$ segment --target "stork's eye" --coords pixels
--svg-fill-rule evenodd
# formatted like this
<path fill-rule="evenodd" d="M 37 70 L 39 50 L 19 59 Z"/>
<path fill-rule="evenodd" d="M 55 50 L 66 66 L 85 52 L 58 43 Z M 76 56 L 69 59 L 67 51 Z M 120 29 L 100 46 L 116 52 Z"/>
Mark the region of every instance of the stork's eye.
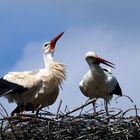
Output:
<path fill-rule="evenodd" d="M 95 57 L 90 56 L 87 58 L 92 59 Z"/>
<path fill-rule="evenodd" d="M 89 56 L 88 59 L 90 60 L 94 60 L 96 59 L 92 56 Z"/>
<path fill-rule="evenodd" d="M 43 46 L 46 47 L 48 46 L 48 43 L 47 43 Z"/>

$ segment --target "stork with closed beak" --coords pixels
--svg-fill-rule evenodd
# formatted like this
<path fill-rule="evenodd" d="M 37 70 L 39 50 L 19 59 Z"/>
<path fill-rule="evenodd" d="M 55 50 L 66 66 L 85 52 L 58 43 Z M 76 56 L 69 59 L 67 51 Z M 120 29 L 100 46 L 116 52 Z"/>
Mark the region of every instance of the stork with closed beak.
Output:
<path fill-rule="evenodd" d="M 49 42 L 45 43 L 43 46 L 43 52 L 45 67 L 44 69 L 34 70 L 34 71 L 14 72 L 10 72 L 0 79 L 0 96 L 3 96 L 7 98 L 10 103 L 14 101 L 17 105 L 17 107 L 12 111 L 11 115 L 14 115 L 15 113 L 19 113 L 25 110 L 26 111 L 37 109 L 39 110 L 43 107 L 51 105 L 55 102 L 59 93 L 59 86 L 60 88 L 62 83 L 66 78 L 66 73 L 64 64 L 56 62 L 53 57 L 53 54 L 55 50 L 55 46 L 58 39 L 62 36 L 64 32 L 62 32 Z"/>
<path fill-rule="evenodd" d="M 97 98 L 95 99 L 102 98 L 105 100 L 105 107 L 107 114 L 108 112 L 108 108 L 107 103 L 108 103 L 111 98 L 112 100 L 113 94 L 115 94 L 121 96 L 122 96 L 122 92 L 118 82 L 116 78 L 111 74 L 111 72 L 106 69 L 103 69 L 100 65 L 100 63 L 104 64 L 110 67 L 114 68 L 115 65 L 112 63 L 100 57 L 94 52 L 87 52 L 85 56 L 85 58 L 90 68 L 90 69 L 83 77 L 83 78 L 79 84 L 80 89 L 83 94 L 90 99 Z M 93 104 L 94 112 L 96 112 L 95 103 L 94 101 Z"/>

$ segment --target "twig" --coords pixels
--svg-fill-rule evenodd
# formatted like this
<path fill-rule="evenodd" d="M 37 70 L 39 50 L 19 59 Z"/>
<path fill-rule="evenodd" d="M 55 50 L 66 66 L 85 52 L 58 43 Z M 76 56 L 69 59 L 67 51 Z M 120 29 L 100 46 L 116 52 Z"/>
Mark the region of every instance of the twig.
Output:
<path fill-rule="evenodd" d="M 79 117 L 81 115 L 84 107 L 82 108 L 81 109 L 81 110 L 79 114 Z M 87 103 L 89 100 L 89 99 L 85 102 L 86 105 Z"/>
<path fill-rule="evenodd" d="M 1 112 L 0 115 L 3 117 L 5 117 Z"/>
<path fill-rule="evenodd" d="M 68 109 L 69 112 L 68 106 L 66 104 L 64 111 L 65 113 Z"/>
<path fill-rule="evenodd" d="M 138 116 L 138 111 L 136 105 L 134 105 L 135 109 L 136 116 Z"/>
<path fill-rule="evenodd" d="M 8 115 L 8 114 L 6 110 L 2 104 L 0 102 L 0 105 L 6 114 L 7 117 Z"/>
<path fill-rule="evenodd" d="M 8 122 L 13 133 L 16 140 L 17 140 L 17 136 L 11 123 L 9 119 Z M 2 104 L 0 102 L 0 105 L 3 109 L 6 114 L 6 115 L 8 118 L 8 114 L 6 110 Z"/>
<path fill-rule="evenodd" d="M 140 112 L 140 109 L 136 108 L 138 109 L 134 108 L 131 108 L 122 113 L 122 117 L 128 112 L 133 110 L 137 110 L 138 111 L 139 110 Z"/>
<path fill-rule="evenodd" d="M 13 117 L 9 116 L 11 117 L 5 117 L 0 119 L 0 121 L 5 121 L 18 120 L 23 120 L 23 118 L 19 116 L 11 116 Z M 25 120 L 25 119 L 24 118 L 24 120 Z"/>
<path fill-rule="evenodd" d="M 110 116 L 113 117 L 113 118 L 121 114 L 122 112 L 122 110 L 121 110 L 116 114 Z"/>
<path fill-rule="evenodd" d="M 89 102 L 83 105 L 82 105 L 79 107 L 75 109 L 73 109 L 73 110 L 68 112 L 63 115 L 66 116 L 81 109 L 81 108 L 85 108 L 83 107 L 87 106 L 97 100 L 95 99 L 97 98 L 93 98 L 93 99 L 89 101 Z"/>
<path fill-rule="evenodd" d="M 48 121 L 48 126 L 47 124 L 48 128 L 47 126 L 48 129 L 48 131 L 49 139 L 51 140 L 50 127 L 50 121 Z"/>
<path fill-rule="evenodd" d="M 38 114 L 44 115 L 55 116 L 57 115 L 53 113 L 45 110 L 42 110 L 40 111 L 45 113 L 40 113 Z"/>
<path fill-rule="evenodd" d="M 123 96 L 119 96 L 115 98 L 115 102 L 118 98 L 126 97 L 133 103 L 134 103 L 132 99 L 128 96 L 126 95 L 121 95 Z"/>
<path fill-rule="evenodd" d="M 3 129 L 3 123 L 4 121 L 2 119 L 1 124 L 0 132 L 2 140 L 4 140 Z"/>
<path fill-rule="evenodd" d="M 61 99 L 57 110 L 56 117 L 57 119 L 58 117 L 58 113 L 59 115 L 60 108 L 62 104 L 62 100 Z"/>
<path fill-rule="evenodd" d="M 44 117 L 34 115 L 30 114 L 20 114 L 20 116 L 22 116 L 32 118 L 36 118 L 48 121 L 48 120 L 52 120 L 52 119 Z"/>

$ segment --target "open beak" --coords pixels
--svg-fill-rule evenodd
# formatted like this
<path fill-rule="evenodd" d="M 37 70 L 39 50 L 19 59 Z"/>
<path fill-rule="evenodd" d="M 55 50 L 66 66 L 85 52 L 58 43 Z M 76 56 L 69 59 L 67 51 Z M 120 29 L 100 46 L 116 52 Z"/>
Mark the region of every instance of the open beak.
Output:
<path fill-rule="evenodd" d="M 55 37 L 50 41 L 50 46 L 51 44 L 50 49 L 50 50 L 54 50 L 57 40 L 62 36 L 64 32 L 61 33 Z"/>
<path fill-rule="evenodd" d="M 100 63 L 104 64 L 113 68 L 115 68 L 115 64 L 112 63 L 98 56 L 96 58 Z"/>

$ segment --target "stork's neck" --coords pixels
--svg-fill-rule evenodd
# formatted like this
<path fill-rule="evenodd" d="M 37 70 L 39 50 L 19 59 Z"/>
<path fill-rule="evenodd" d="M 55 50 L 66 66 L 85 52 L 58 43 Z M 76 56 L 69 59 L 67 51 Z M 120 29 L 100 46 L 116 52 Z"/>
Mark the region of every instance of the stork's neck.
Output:
<path fill-rule="evenodd" d="M 99 64 L 93 64 L 88 66 L 90 66 L 90 69 L 93 75 L 97 77 L 99 76 L 104 77 L 105 75 L 103 70 L 100 66 Z"/>
<path fill-rule="evenodd" d="M 43 55 L 44 59 L 45 67 L 49 67 L 48 66 L 51 61 L 54 61 L 53 54 L 54 53 L 44 53 Z"/>

